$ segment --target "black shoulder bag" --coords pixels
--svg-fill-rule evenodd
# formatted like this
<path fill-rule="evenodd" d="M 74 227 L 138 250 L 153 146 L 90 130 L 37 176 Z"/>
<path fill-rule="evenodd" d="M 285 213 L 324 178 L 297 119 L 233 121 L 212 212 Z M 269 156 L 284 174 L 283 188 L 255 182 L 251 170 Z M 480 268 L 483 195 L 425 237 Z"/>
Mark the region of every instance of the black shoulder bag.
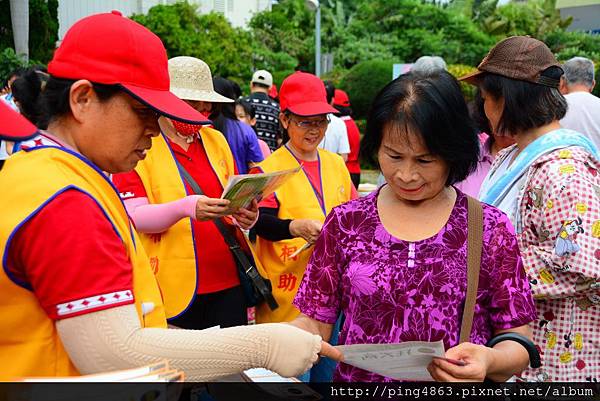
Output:
<path fill-rule="evenodd" d="M 271 310 L 277 309 L 278 305 L 272 294 L 272 289 L 271 282 L 267 279 L 261 276 L 256 267 L 250 261 L 240 246 L 237 240 L 228 230 L 220 218 L 213 221 L 221 234 L 232 253 L 236 262 L 241 285 L 244 292 L 247 306 L 255 306 L 265 301 Z M 197 183 L 182 165 L 176 161 L 177 164 L 184 178 L 192 188 L 195 193 L 199 195 L 205 195 Z"/>

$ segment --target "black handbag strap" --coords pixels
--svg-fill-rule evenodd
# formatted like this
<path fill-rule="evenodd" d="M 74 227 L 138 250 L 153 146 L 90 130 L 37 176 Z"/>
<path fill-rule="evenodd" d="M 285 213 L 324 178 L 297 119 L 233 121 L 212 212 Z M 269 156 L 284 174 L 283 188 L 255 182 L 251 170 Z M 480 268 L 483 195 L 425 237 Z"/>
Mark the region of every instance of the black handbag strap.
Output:
<path fill-rule="evenodd" d="M 242 268 L 244 272 L 250 279 L 255 287 L 264 298 L 271 310 L 277 309 L 278 305 L 271 292 L 265 283 L 262 277 L 255 266 L 250 261 L 240 246 L 237 240 L 226 227 L 221 218 L 212 220 L 215 224 L 232 253 Z M 176 163 L 184 178 L 188 183 L 197 195 L 204 195 L 202 189 L 185 168 L 176 160 Z"/>

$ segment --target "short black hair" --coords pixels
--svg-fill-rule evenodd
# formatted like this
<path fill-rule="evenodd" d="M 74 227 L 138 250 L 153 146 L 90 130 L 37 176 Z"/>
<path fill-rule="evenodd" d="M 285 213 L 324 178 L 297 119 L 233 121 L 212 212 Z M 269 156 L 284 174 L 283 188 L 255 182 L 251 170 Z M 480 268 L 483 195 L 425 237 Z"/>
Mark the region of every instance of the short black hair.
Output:
<path fill-rule="evenodd" d="M 233 102 L 229 103 L 213 102 L 210 118 L 213 122 L 216 129 L 221 132 L 227 137 L 227 129 L 226 120 L 238 121 L 235 113 L 235 105 Z M 232 81 L 222 77 L 217 76 L 213 78 L 213 84 L 215 92 L 230 99 L 235 99 L 235 90 L 232 84 Z"/>
<path fill-rule="evenodd" d="M 27 70 L 27 68 L 23 67 L 18 67 L 10 72 L 3 81 L 2 86 L 0 89 L 7 88 L 9 87 L 9 81 L 13 78 L 18 78 L 24 74 Z"/>
<path fill-rule="evenodd" d="M 473 100 L 467 104 L 472 119 L 476 125 L 479 132 L 482 132 L 492 136 L 493 133 L 488 119 L 485 113 L 484 105 L 484 101 L 479 88 L 477 88 L 474 95 Z"/>
<path fill-rule="evenodd" d="M 476 169 L 479 157 L 479 142 L 475 125 L 471 119 L 459 85 L 455 78 L 445 71 L 440 71 L 427 76 L 417 75 L 410 73 L 402 75 L 389 83 L 379 92 L 371 106 L 367 119 L 366 134 L 361 143 L 361 153 L 366 160 L 373 164 L 378 163 L 377 154 L 381 145 L 385 130 L 392 129 L 393 134 L 406 135 L 413 133 L 421 136 L 425 145 L 430 153 L 443 159 L 449 165 L 449 174 L 446 185 L 451 185 L 463 180 Z"/>
<path fill-rule="evenodd" d="M 517 80 L 486 72 L 481 79 L 479 86 L 488 94 L 497 99 L 504 98 L 504 109 L 496 128 L 496 133 L 514 135 L 532 129 L 540 127 L 561 119 L 565 116 L 567 109 L 567 104 L 566 100 L 557 88 L 532 83 L 525 81 Z M 559 67 L 550 67 L 541 74 L 559 81 L 563 70 Z"/>
<path fill-rule="evenodd" d="M 352 114 L 353 112 L 351 107 L 348 107 L 336 105 L 334 103 L 333 107 L 339 112 L 339 116 L 343 117 L 344 116 L 352 116 Z"/>
<path fill-rule="evenodd" d="M 242 91 L 240 86 L 236 81 L 230 80 L 234 94 L 234 99 L 237 99 L 241 97 L 242 95 Z"/>
<path fill-rule="evenodd" d="M 17 91 L 15 100 L 19 101 L 19 106 L 23 114 L 40 129 L 46 129 L 49 123 L 54 120 L 71 112 L 69 100 L 71 86 L 77 81 L 70 79 L 57 78 L 50 76 L 44 86 L 41 86 L 39 76 L 35 71 L 30 71 L 26 77 L 22 76 L 15 81 Z M 119 85 L 101 84 L 92 82 L 93 88 L 101 102 L 105 102 L 123 90 Z"/>
<path fill-rule="evenodd" d="M 236 100 L 236 105 L 240 105 L 244 110 L 245 114 L 249 116 L 251 120 L 252 119 L 256 117 L 256 112 L 255 108 L 253 104 L 243 99 L 240 99 Z"/>
<path fill-rule="evenodd" d="M 264 84 L 259 82 L 251 82 L 251 86 L 253 86 L 263 88 L 268 90 L 269 88 L 270 90 L 270 86 Z"/>
<path fill-rule="evenodd" d="M 334 98 L 335 92 L 335 86 L 332 81 L 327 80 L 323 82 L 326 90 L 327 102 L 327 103 L 331 104 L 332 99 Z"/>

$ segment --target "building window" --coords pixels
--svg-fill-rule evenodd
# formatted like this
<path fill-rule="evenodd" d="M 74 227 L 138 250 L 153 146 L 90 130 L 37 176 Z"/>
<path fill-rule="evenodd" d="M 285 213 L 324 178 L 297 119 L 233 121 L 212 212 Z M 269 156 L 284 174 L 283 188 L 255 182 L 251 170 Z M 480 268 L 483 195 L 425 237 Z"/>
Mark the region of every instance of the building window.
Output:
<path fill-rule="evenodd" d="M 225 14 L 226 8 L 225 0 L 214 0 L 213 3 L 213 10 L 216 12 Z"/>

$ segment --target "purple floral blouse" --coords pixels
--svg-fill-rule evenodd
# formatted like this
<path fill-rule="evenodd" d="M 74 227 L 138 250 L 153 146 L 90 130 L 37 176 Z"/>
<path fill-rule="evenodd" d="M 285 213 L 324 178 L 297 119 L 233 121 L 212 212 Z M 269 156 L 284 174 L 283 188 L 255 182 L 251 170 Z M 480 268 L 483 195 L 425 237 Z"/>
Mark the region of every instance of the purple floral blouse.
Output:
<path fill-rule="evenodd" d="M 447 349 L 458 344 L 467 283 L 467 198 L 460 190 L 448 222 L 437 235 L 421 241 L 411 242 L 398 239 L 389 234 L 380 221 L 376 204 L 379 190 L 366 197 L 357 199 L 337 207 L 328 215 L 293 304 L 304 314 L 319 321 L 333 324 L 341 311 L 345 314 L 345 322 L 340 333 L 339 344 L 396 343 L 407 341 L 443 341 Z M 484 237 L 479 286 L 471 339 L 473 343 L 484 344 L 492 337 L 495 330 L 512 328 L 527 324 L 536 318 L 535 307 L 519 253 L 513 227 L 504 213 L 494 207 L 484 204 Z M 334 381 L 388 381 L 392 380 L 340 362 L 334 375 Z"/>

